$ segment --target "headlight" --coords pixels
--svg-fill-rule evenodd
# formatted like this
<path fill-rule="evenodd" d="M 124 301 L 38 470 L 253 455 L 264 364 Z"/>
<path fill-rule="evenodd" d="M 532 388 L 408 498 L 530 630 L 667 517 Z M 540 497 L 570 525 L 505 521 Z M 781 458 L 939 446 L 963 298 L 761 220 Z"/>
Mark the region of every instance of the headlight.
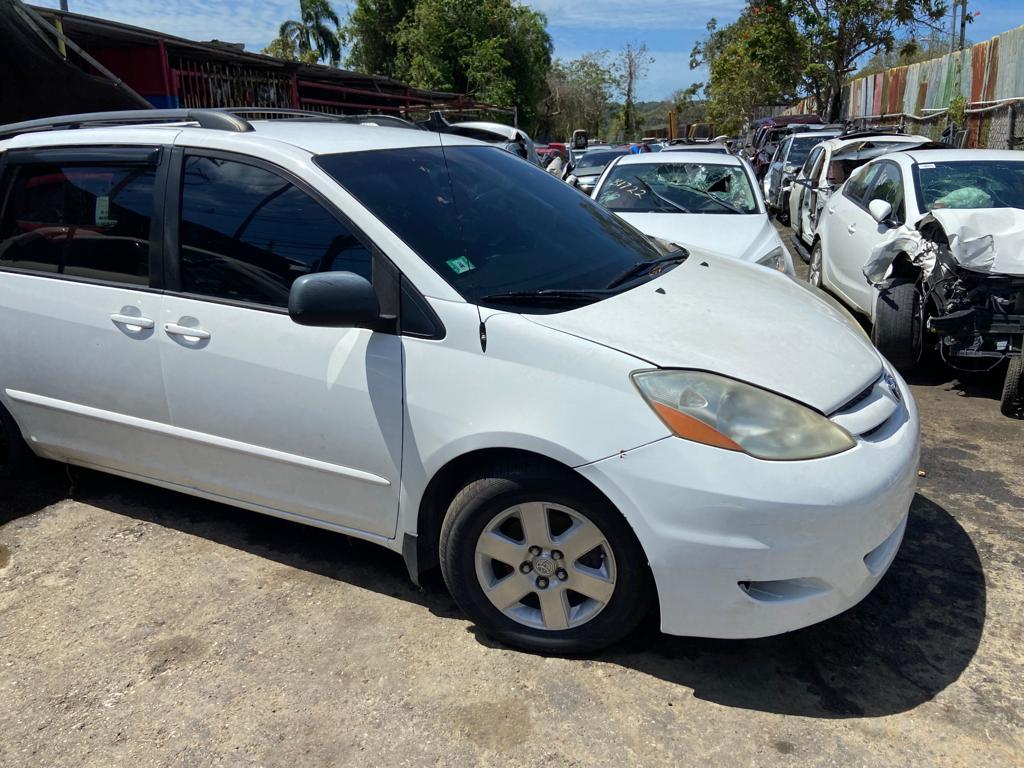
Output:
<path fill-rule="evenodd" d="M 757 260 L 757 264 L 769 267 L 782 272 L 787 272 L 787 264 L 786 253 L 783 246 L 778 246 Z"/>
<path fill-rule="evenodd" d="M 719 448 L 744 452 L 759 459 L 778 460 L 812 459 L 836 454 L 854 447 L 855 441 L 850 434 L 817 412 L 786 398 L 738 381 L 706 372 L 681 370 L 654 370 L 633 373 L 633 380 L 648 403 L 676 436 Z"/>

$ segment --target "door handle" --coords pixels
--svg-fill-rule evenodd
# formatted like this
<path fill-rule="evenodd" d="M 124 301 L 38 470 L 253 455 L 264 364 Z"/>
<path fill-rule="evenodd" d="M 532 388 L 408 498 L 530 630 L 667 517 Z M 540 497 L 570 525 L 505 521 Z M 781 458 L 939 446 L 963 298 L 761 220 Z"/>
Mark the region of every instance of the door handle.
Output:
<path fill-rule="evenodd" d="M 110 314 L 110 320 L 116 324 L 139 328 L 140 329 L 152 329 L 155 324 L 153 320 L 145 317 L 127 315 L 118 313 Z"/>
<path fill-rule="evenodd" d="M 164 329 L 167 334 L 202 340 L 210 339 L 211 333 L 201 328 L 189 327 L 171 323 L 164 324 Z"/>
<path fill-rule="evenodd" d="M 856 227 L 856 223 L 852 223 L 847 226 L 847 230 L 851 235 L 855 233 Z"/>
<path fill-rule="evenodd" d="M 829 214 L 833 214 L 835 213 L 835 209 L 834 206 L 829 206 L 828 208 L 828 212 Z"/>

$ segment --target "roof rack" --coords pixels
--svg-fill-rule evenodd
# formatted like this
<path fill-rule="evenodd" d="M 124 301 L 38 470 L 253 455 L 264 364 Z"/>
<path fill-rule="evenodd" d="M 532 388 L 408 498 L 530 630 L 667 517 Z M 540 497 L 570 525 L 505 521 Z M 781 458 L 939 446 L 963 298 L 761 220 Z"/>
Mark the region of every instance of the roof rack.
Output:
<path fill-rule="evenodd" d="M 393 115 L 376 114 L 372 115 L 343 115 L 295 109 L 268 107 L 235 107 L 229 108 L 194 109 L 149 109 L 103 112 L 56 116 L 9 124 L 0 126 L 0 140 L 25 133 L 77 128 L 172 123 L 195 123 L 203 128 L 241 133 L 255 130 L 248 120 L 271 119 L 322 121 L 352 124 L 374 124 L 387 127 L 396 127 L 421 130 L 416 124 Z"/>
<path fill-rule="evenodd" d="M 173 122 L 193 122 L 204 128 L 234 132 L 248 132 L 253 130 L 252 125 L 246 120 L 234 114 L 229 110 L 195 109 L 142 109 L 133 110 L 89 113 L 49 117 L 0 126 L 0 139 L 32 132 L 90 127 L 168 123 Z"/>

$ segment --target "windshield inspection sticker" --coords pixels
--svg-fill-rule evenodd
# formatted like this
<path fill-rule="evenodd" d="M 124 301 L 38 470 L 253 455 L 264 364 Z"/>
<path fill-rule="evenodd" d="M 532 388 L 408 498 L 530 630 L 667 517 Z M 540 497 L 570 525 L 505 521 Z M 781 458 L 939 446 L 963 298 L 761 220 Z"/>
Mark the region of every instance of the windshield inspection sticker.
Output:
<path fill-rule="evenodd" d="M 462 274 L 471 270 L 475 269 L 475 267 L 469 259 L 464 256 L 454 259 L 447 260 L 446 263 L 455 274 Z"/>

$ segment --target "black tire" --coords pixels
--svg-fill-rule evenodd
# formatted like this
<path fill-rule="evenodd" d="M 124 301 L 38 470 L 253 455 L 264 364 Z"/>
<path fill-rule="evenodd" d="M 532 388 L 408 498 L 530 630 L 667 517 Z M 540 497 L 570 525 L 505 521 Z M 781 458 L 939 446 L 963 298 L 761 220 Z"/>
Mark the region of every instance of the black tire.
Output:
<path fill-rule="evenodd" d="M 591 652 L 613 644 L 631 632 L 648 613 L 653 595 L 653 587 L 646 557 L 633 531 L 619 512 L 606 499 L 570 470 L 525 465 L 496 468 L 474 478 L 465 485 L 450 504 L 440 535 L 440 561 L 444 580 L 459 606 L 482 631 L 505 644 L 527 650 L 561 654 Z M 486 596 L 477 574 L 477 544 L 485 530 L 504 511 L 530 501 L 569 507 L 597 526 L 611 548 L 615 569 L 614 590 L 602 609 L 582 625 L 560 630 L 531 627 L 509 617 Z"/>
<path fill-rule="evenodd" d="M 1024 417 L 1024 354 L 1010 358 L 1009 364 L 1001 396 L 1000 409 L 1002 414 L 1009 417 L 1020 418 Z"/>
<path fill-rule="evenodd" d="M 821 241 L 817 240 L 813 244 L 808 262 L 809 266 L 808 279 L 809 284 L 818 289 L 823 291 L 823 257 Z"/>
<path fill-rule="evenodd" d="M 920 293 L 914 281 L 897 281 L 880 291 L 876 300 L 874 324 L 872 328 L 871 340 L 888 361 L 902 373 L 911 372 L 921 359 L 923 344 L 923 318 Z"/>
<path fill-rule="evenodd" d="M 0 404 L 0 492 L 6 493 L 17 489 L 28 477 L 35 468 L 35 457 L 24 441 L 19 428 L 5 408 Z"/>

